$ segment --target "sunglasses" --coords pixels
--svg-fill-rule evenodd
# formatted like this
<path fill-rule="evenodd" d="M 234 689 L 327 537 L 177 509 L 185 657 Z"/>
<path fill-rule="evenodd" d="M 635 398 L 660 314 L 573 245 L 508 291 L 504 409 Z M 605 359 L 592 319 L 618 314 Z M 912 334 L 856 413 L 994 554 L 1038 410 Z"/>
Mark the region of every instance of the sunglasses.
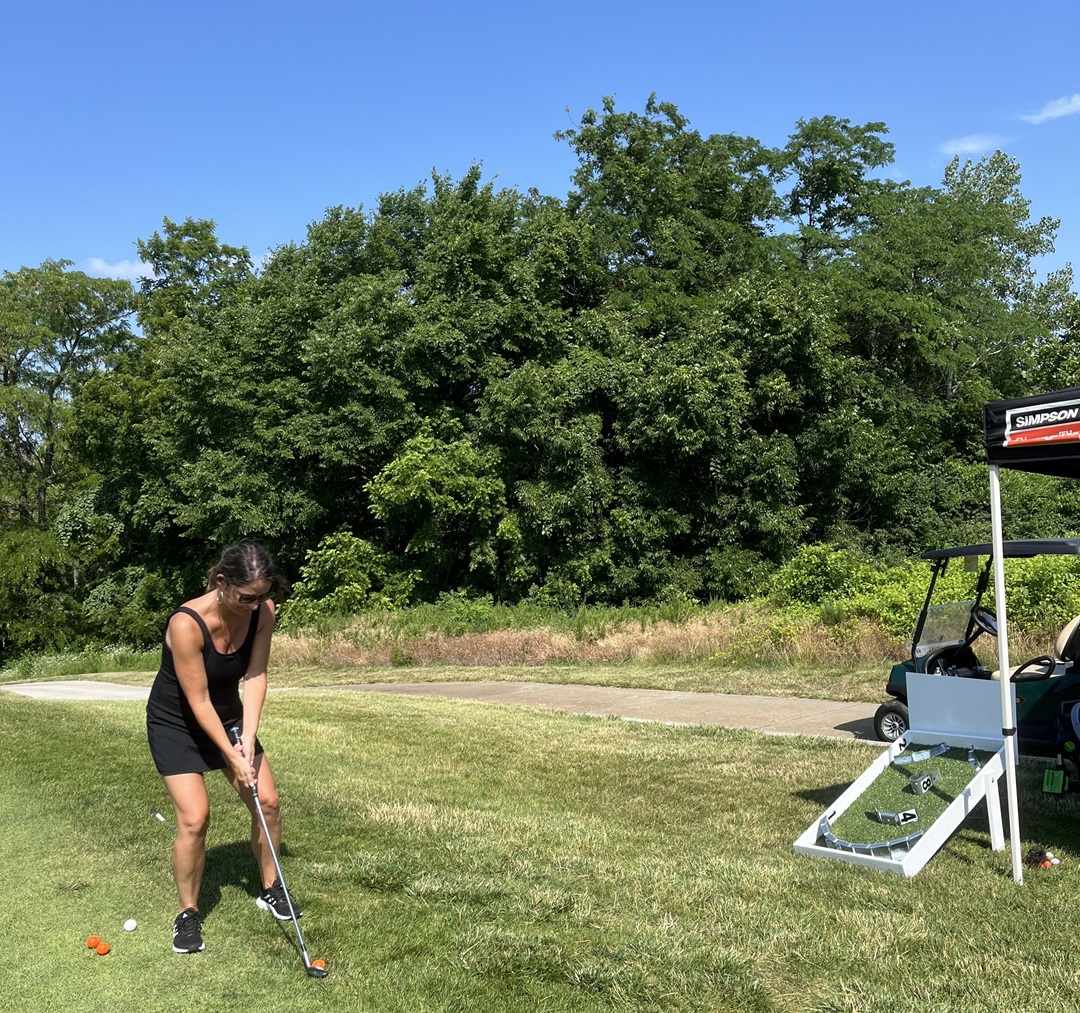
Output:
<path fill-rule="evenodd" d="M 236 597 L 238 602 L 242 604 L 260 604 L 270 599 L 272 595 L 272 591 L 262 594 L 245 594 L 237 593 Z"/>

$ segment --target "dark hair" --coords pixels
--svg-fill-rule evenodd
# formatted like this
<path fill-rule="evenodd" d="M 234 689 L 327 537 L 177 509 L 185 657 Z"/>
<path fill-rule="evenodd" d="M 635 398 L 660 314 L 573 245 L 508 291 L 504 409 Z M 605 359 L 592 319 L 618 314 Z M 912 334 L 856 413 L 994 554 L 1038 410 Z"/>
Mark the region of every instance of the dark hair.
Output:
<path fill-rule="evenodd" d="M 213 590 L 218 575 L 222 576 L 228 585 L 245 585 L 256 581 L 267 580 L 271 581 L 271 590 L 277 590 L 286 586 L 284 580 L 278 573 L 273 559 L 268 551 L 260 544 L 252 540 L 244 539 L 226 548 L 218 562 L 211 567 L 207 574 L 207 590 Z"/>

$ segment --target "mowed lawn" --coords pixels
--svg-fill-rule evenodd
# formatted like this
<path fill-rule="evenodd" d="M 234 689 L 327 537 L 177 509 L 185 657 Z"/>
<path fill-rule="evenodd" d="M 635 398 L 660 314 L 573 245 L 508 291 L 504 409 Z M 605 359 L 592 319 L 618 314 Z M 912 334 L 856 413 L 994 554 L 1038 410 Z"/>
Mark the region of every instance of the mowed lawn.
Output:
<path fill-rule="evenodd" d="M 1080 991 L 1076 946 L 1080 818 L 1077 799 L 1041 796 L 1041 767 L 1021 766 L 1023 844 L 1050 847 L 1063 861 L 1051 871 L 1028 870 L 1024 886 L 1012 883 L 1008 852 L 992 852 L 981 808 L 919 875 L 910 880 L 793 853 L 792 842 L 877 754 L 869 744 L 594 719 L 452 701 L 297 688 L 270 696 L 262 732 L 285 801 L 285 876 L 306 912 L 301 922 L 310 955 L 328 962 L 325 981 L 304 975 L 290 923 L 279 925 L 257 909 L 246 813 L 219 777 L 211 777 L 214 816 L 203 896 L 205 953 L 181 956 L 171 953 L 170 930 L 176 904 L 169 863 L 171 836 L 148 809 L 172 814 L 145 747 L 142 704 L 41 702 L 0 692 L 0 943 L 0 995 L 4 1009 L 35 1011 L 560 1011 L 564 1010 L 927 1011 L 1074 1011 Z M 84 946 L 91 933 L 110 941 L 112 953 L 100 958 Z M 129 916 L 140 922 L 134 934 L 120 928 Z"/>

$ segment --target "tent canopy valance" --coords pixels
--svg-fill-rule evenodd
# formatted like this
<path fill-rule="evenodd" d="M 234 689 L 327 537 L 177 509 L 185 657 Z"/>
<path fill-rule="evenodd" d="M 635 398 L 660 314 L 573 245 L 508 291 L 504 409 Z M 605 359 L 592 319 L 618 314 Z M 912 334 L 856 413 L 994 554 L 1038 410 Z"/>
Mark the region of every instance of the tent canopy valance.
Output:
<path fill-rule="evenodd" d="M 1069 389 L 1021 398 L 989 403 L 984 410 L 985 445 L 988 462 L 992 465 L 1063 477 L 1080 478 L 1080 386 Z"/>

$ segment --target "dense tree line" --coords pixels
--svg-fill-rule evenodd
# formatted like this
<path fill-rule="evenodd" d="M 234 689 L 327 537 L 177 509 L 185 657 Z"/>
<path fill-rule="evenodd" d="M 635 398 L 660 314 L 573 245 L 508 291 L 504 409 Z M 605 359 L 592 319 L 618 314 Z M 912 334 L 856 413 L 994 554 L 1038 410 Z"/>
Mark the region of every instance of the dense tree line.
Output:
<path fill-rule="evenodd" d="M 579 164 L 567 199 L 495 188 L 478 169 L 383 195 L 371 211 L 337 206 L 256 270 L 246 249 L 223 244 L 209 221 L 169 222 L 137 248 L 154 273 L 139 285 L 88 278 L 61 261 L 4 275 L 0 287 L 0 655 L 86 642 L 153 642 L 163 613 L 219 546 L 245 534 L 265 540 L 299 582 L 294 617 L 376 601 L 405 603 L 459 590 L 513 602 L 529 596 L 555 604 L 749 596 L 803 543 L 826 542 L 879 555 L 907 553 L 943 540 L 987 537 L 985 470 L 981 463 L 981 409 L 986 400 L 1075 384 L 1077 303 L 1069 270 L 1038 279 L 1032 259 L 1051 250 L 1057 222 L 1031 218 L 1017 163 L 1004 154 L 949 165 L 939 187 L 914 187 L 881 175 L 894 160 L 885 125 L 825 117 L 799 122 L 784 149 L 735 135 L 701 136 L 672 105 L 651 99 L 642 112 L 619 112 L 610 100 L 562 135 Z M 1010 475 L 1015 495 L 1010 535 L 1075 533 L 1080 509 L 1048 479 Z"/>

